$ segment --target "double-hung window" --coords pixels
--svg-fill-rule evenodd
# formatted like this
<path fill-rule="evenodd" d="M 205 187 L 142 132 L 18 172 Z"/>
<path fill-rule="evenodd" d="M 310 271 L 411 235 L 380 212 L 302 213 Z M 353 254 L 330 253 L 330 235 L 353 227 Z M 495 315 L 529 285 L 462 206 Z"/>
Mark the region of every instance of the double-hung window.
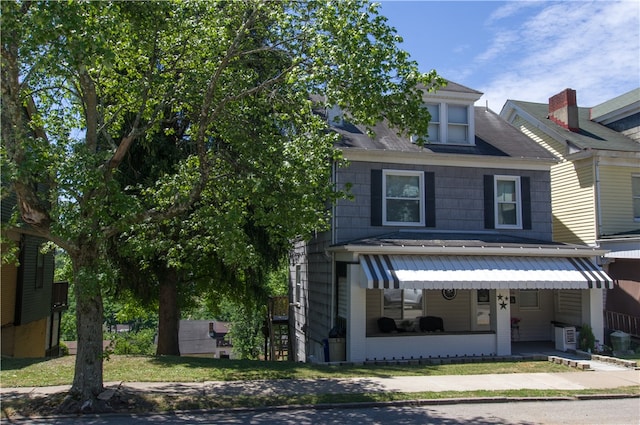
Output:
<path fill-rule="evenodd" d="M 448 121 L 447 143 L 458 144 L 470 144 L 468 130 L 469 126 L 468 107 L 461 105 L 450 105 L 452 104 L 446 106 L 448 111 L 447 115 Z"/>
<path fill-rule="evenodd" d="M 529 176 L 484 175 L 484 214 L 485 228 L 490 229 L 532 229 L 531 180 Z"/>
<path fill-rule="evenodd" d="M 426 107 L 429 112 L 431 119 L 428 126 L 428 141 L 432 143 L 440 143 L 440 104 L 427 104 Z"/>
<path fill-rule="evenodd" d="M 472 107 L 468 105 L 441 103 L 433 103 L 424 105 L 430 113 L 431 119 L 428 126 L 428 135 L 427 139 L 429 143 L 440 144 L 446 144 L 467 145 L 474 144 L 473 131 L 472 133 L 473 126 Z"/>
<path fill-rule="evenodd" d="M 495 187 L 494 191 L 495 195 L 495 228 L 503 228 L 522 229 L 522 210 L 520 188 L 520 177 L 514 176 L 495 176 L 494 183 Z"/>
<path fill-rule="evenodd" d="M 419 171 L 384 170 L 382 182 L 383 184 L 383 225 L 418 225 L 425 226 L 425 210 L 424 205 L 425 201 L 424 192 L 424 173 Z"/>

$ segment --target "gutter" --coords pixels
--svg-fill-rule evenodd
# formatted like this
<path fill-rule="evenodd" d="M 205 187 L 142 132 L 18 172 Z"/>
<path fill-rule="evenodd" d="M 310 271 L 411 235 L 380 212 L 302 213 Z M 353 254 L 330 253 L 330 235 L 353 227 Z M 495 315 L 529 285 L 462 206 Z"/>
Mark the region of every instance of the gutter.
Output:
<path fill-rule="evenodd" d="M 596 248 L 560 247 L 551 248 L 549 247 L 526 247 L 482 246 L 469 247 L 463 246 L 452 247 L 442 246 L 398 246 L 380 245 L 376 246 L 358 245 L 345 245 L 327 248 L 327 252 L 339 253 L 376 254 L 431 255 L 482 255 L 501 256 L 556 257 L 583 257 L 604 256 L 609 250 Z"/>
<path fill-rule="evenodd" d="M 595 239 L 596 243 L 599 240 L 601 232 L 602 224 L 601 199 L 600 169 L 600 160 L 596 155 L 594 163 L 595 183 L 594 182 L 595 200 L 596 220 Z"/>
<path fill-rule="evenodd" d="M 559 160 L 553 159 L 508 157 L 510 161 L 505 161 L 505 157 L 492 157 L 480 155 L 474 155 L 446 154 L 422 151 L 402 151 L 379 149 L 349 148 L 339 147 L 338 149 L 343 152 L 344 158 L 349 161 L 376 162 L 417 165 L 446 166 L 468 167 L 479 168 L 477 167 L 523 170 L 548 171 L 552 165 L 557 164 Z"/>

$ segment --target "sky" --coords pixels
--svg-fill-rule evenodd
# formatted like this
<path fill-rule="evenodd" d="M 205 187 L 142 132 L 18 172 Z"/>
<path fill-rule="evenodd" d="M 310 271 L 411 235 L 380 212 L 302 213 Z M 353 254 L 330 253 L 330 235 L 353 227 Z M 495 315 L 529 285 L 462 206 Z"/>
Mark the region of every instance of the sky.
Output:
<path fill-rule="evenodd" d="M 487 106 L 499 113 L 507 99 L 547 103 L 549 98 L 567 88 L 575 89 L 578 106 L 591 107 L 625 93 L 640 86 L 640 0 L 614 1 L 603 0 L 597 1 L 422 1 L 381 0 L 379 12 L 404 40 L 399 47 L 408 52 L 424 73 L 434 68 L 442 77 L 484 93 L 476 105 Z"/>

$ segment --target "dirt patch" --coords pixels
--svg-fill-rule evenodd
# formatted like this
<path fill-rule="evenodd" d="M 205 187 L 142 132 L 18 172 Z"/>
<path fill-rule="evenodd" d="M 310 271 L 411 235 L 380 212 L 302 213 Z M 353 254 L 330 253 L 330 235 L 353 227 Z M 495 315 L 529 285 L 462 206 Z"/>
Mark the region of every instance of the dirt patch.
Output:
<path fill-rule="evenodd" d="M 58 393 L 42 397 L 24 397 L 2 400 L 2 418 L 32 417 L 45 417 L 66 414 L 122 413 L 143 413 L 164 410 L 165 403 L 162 396 L 149 395 L 123 388 L 118 388 L 110 393 L 108 398 L 94 400 L 90 403 L 83 403 L 70 397 L 67 393 Z"/>

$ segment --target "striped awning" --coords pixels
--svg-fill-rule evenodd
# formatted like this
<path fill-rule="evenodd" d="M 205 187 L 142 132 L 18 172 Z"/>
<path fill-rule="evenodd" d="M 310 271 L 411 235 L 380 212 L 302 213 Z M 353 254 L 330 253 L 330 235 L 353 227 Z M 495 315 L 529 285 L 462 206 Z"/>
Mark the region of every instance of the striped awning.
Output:
<path fill-rule="evenodd" d="M 560 257 L 479 256 L 439 256 L 417 255 L 360 255 L 360 262 L 366 276 L 366 282 L 362 282 L 362 286 L 371 289 L 401 288 L 416 289 L 576 289 L 613 288 L 613 280 L 588 258 Z"/>

